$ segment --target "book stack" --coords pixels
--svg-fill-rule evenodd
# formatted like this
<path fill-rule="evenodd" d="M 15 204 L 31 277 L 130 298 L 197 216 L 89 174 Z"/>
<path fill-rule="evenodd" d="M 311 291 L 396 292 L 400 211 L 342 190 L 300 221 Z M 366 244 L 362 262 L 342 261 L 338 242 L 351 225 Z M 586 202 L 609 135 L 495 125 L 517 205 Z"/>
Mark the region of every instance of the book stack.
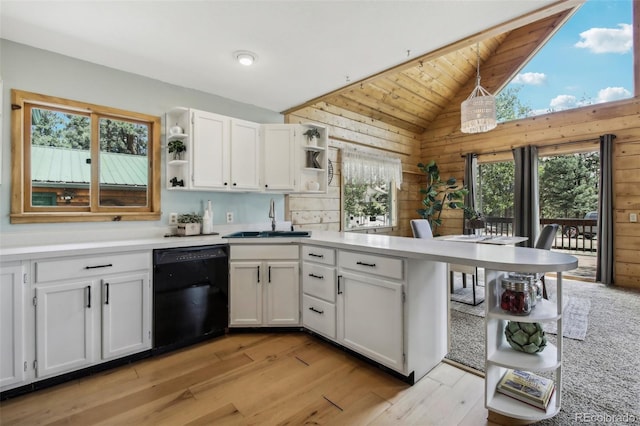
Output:
<path fill-rule="evenodd" d="M 496 390 L 501 393 L 541 409 L 546 410 L 548 404 L 555 389 L 555 385 L 553 381 L 530 372 L 518 370 L 508 369 L 498 384 Z"/>

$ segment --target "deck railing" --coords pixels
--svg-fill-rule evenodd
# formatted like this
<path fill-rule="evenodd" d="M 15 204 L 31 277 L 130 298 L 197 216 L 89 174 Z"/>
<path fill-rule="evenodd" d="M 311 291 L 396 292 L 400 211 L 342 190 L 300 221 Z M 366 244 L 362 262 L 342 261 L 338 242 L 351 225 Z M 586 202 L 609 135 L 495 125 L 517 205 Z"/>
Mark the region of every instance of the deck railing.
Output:
<path fill-rule="evenodd" d="M 559 229 L 555 241 L 552 248 L 581 252 L 596 252 L 597 248 L 597 221 L 589 219 L 564 219 L 556 218 L 546 219 L 540 221 L 542 226 L 549 224 L 559 224 Z M 513 236 L 513 218 L 497 217 L 485 217 L 486 223 L 484 232 L 488 235 L 500 235 Z"/>

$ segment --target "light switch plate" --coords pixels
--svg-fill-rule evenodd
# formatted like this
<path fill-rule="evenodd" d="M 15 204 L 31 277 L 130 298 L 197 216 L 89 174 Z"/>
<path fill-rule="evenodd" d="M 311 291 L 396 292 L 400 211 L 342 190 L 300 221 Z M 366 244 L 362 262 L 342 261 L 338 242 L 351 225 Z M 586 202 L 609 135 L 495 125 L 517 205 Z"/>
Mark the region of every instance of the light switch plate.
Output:
<path fill-rule="evenodd" d="M 229 223 L 233 223 L 234 219 L 234 217 L 233 212 L 227 212 L 226 215 L 226 222 Z"/>
<path fill-rule="evenodd" d="M 169 225 L 177 225 L 178 223 L 178 214 L 176 213 L 170 213 L 169 216 Z"/>
<path fill-rule="evenodd" d="M 635 213 L 630 213 L 629 217 L 629 221 L 632 222 L 637 222 L 638 220 L 637 214 Z"/>

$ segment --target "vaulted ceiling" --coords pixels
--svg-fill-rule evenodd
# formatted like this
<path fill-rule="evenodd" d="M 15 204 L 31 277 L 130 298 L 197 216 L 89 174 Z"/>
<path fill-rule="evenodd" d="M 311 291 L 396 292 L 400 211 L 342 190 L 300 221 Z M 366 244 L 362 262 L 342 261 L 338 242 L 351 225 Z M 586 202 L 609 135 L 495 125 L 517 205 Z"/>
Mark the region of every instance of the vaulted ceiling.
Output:
<path fill-rule="evenodd" d="M 455 116 L 459 127 L 460 103 L 469 96 L 476 82 L 477 57 L 479 53 L 481 81 L 482 86 L 493 94 L 505 86 L 578 7 L 572 7 L 526 25 L 483 38 L 479 37 L 467 39 L 422 56 L 369 78 L 359 81 L 284 112 L 292 112 L 301 107 L 312 105 L 334 106 L 418 134 L 423 133 L 436 119 L 444 114 Z"/>

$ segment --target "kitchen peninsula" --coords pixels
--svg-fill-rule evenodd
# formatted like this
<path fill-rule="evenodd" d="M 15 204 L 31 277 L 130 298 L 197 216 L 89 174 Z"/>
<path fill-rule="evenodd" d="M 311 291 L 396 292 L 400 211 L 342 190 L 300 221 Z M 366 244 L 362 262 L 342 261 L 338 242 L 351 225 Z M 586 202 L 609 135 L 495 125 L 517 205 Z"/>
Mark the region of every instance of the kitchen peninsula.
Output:
<path fill-rule="evenodd" d="M 293 326 L 303 328 L 374 362 L 411 383 L 417 381 L 442 360 L 447 353 L 448 295 L 446 274 L 448 262 L 485 268 L 495 280 L 500 273 L 512 271 L 528 273 L 561 272 L 577 268 L 577 260 L 569 255 L 534 249 L 353 233 L 314 231 L 307 238 L 225 238 L 222 230 L 219 235 L 184 238 L 148 238 L 53 245 L 3 247 L 0 255 L 3 271 L 13 269 L 20 278 L 27 277 L 26 285 L 18 285 L 15 291 L 24 293 L 13 298 L 12 311 L 19 325 L 12 359 L 15 366 L 13 381 L 4 380 L 1 391 L 8 390 L 60 374 L 110 360 L 103 347 L 103 357 L 95 355 L 80 367 L 46 371 L 40 348 L 35 349 L 36 327 L 47 327 L 40 323 L 33 306 L 29 303 L 38 291 L 46 290 L 47 282 L 60 282 L 61 274 L 72 272 L 54 269 L 54 265 L 74 266 L 84 258 L 99 258 L 104 263 L 114 260 L 114 269 L 123 265 L 121 270 L 111 271 L 114 276 L 125 273 L 143 276 L 151 270 L 151 253 L 153 249 L 230 244 L 230 263 L 232 272 L 234 262 L 249 265 L 268 265 L 269 283 L 271 279 L 271 267 L 283 262 L 276 256 L 280 247 L 287 247 L 287 264 L 295 263 L 297 289 L 291 303 L 300 303 L 301 316 L 293 319 Z M 41 370 L 22 372 L 22 364 L 31 364 L 36 359 Z M 236 285 L 231 271 L 230 295 L 233 301 Z M 147 340 L 134 353 L 150 349 L 152 344 Z M 67 281 L 90 280 L 94 277 L 66 277 Z M 258 272 L 258 283 L 268 287 L 266 271 L 261 281 Z M 234 309 L 237 305 L 231 303 L 231 328 L 234 329 Z M 259 305 L 278 309 L 267 302 Z M 251 327 L 268 325 L 259 321 Z M 92 351 L 100 353 L 99 345 Z M 43 274 L 55 274 L 52 279 Z M 76 271 L 86 271 L 85 266 Z M 132 354 L 125 351 L 122 356 Z"/>

